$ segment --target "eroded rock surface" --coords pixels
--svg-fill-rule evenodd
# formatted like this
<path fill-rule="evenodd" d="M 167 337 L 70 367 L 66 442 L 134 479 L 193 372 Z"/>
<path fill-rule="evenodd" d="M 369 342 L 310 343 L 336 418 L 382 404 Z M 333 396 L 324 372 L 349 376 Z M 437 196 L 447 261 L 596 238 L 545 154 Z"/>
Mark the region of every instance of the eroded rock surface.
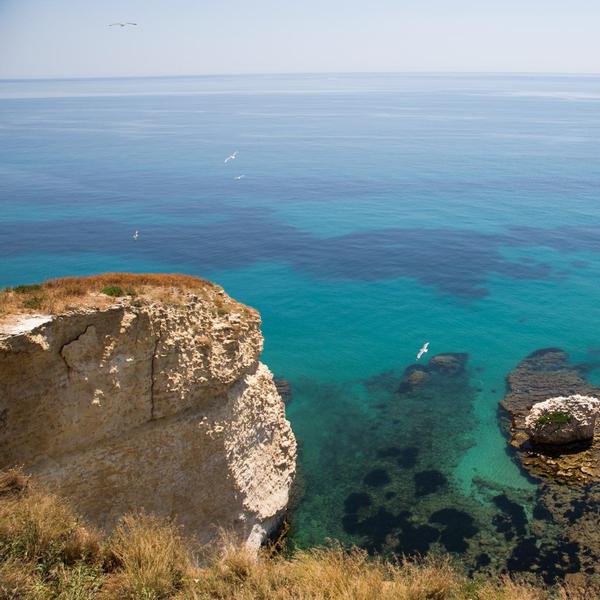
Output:
<path fill-rule="evenodd" d="M 600 399 L 576 394 L 571 396 L 561 396 L 549 399 L 534 405 L 525 420 L 525 426 L 533 444 L 538 445 L 562 445 L 593 440 L 597 417 L 600 412 Z"/>
<path fill-rule="evenodd" d="M 296 463 L 296 443 L 269 369 L 258 360 L 263 344 L 258 313 L 228 298 L 218 286 L 209 286 L 201 296 L 183 292 L 179 303 L 119 299 L 109 306 L 97 309 L 87 307 L 37 320 L 27 316 L 30 327 L 15 325 L 15 318 L 0 334 L 0 468 L 21 464 L 54 491 L 69 498 L 80 514 L 109 530 L 124 512 L 141 509 L 175 518 L 203 542 L 214 538 L 219 527 L 231 530 L 255 546 L 279 523 L 286 509 Z"/>

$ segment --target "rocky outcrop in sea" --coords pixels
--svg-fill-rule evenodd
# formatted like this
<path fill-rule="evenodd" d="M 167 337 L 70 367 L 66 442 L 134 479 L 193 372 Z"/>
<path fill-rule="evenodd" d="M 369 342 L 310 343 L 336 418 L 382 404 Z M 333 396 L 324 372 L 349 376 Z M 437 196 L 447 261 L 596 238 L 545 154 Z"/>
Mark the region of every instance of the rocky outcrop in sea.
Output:
<path fill-rule="evenodd" d="M 575 443 L 592 443 L 594 436 L 597 417 L 600 412 L 600 399 L 576 394 L 569 396 L 561 396 L 553 398 L 534 404 L 525 420 L 525 426 L 532 444 L 537 447 L 544 446 L 550 446 L 557 447 Z"/>
<path fill-rule="evenodd" d="M 568 355 L 557 347 L 535 351 L 524 359 L 507 377 L 507 393 L 501 404 L 510 417 L 509 434 L 509 442 L 517 451 L 517 457 L 529 473 L 538 477 L 581 483 L 600 481 L 600 435 L 597 431 L 593 439 L 565 440 L 563 444 L 541 445 L 533 443 L 531 425 L 526 421 L 533 407 L 556 397 L 569 397 L 577 395 L 595 398 L 600 397 L 600 390 L 586 380 L 580 368 L 569 363 Z"/>

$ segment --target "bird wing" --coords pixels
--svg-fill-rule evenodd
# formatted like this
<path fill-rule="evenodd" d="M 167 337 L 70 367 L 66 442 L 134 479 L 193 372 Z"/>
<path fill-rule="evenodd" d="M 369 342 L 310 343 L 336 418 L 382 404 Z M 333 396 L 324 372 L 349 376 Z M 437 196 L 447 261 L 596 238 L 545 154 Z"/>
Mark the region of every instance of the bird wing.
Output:
<path fill-rule="evenodd" d="M 121 25 L 121 23 L 112 23 L 107 26 L 112 26 Z"/>
<path fill-rule="evenodd" d="M 139 25 L 137 23 L 129 22 L 128 22 L 126 24 L 135 26 Z"/>

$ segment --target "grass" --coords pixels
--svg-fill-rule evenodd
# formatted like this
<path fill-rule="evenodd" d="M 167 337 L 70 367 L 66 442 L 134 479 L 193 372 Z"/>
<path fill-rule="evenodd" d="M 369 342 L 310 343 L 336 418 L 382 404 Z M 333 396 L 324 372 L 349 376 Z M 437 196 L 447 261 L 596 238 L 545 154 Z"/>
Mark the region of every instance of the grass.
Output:
<path fill-rule="evenodd" d="M 38 310 L 43 306 L 43 297 L 33 296 L 31 298 L 27 298 L 22 304 L 23 307 L 27 309 Z"/>
<path fill-rule="evenodd" d="M 141 306 L 145 302 L 160 302 L 168 304 L 181 304 L 187 301 L 187 293 L 193 293 L 201 299 L 210 301 L 220 316 L 233 311 L 241 313 L 255 312 L 225 295 L 220 287 L 200 278 L 179 274 L 149 274 L 107 273 L 88 277 L 71 277 L 49 280 L 45 282 L 6 288 L 0 291 L 0 318 L 22 313 L 41 312 L 48 314 L 58 314 L 81 308 L 106 308 L 125 295 L 134 306 Z"/>
<path fill-rule="evenodd" d="M 548 424 L 558 424 L 556 425 L 571 423 L 572 417 L 569 413 L 558 411 L 553 412 L 548 412 L 539 417 L 536 421 L 536 425 L 541 426 Z"/>
<path fill-rule="evenodd" d="M 12 289 L 14 292 L 23 294 L 32 292 L 39 291 L 43 288 L 40 284 L 31 284 L 29 285 L 20 285 L 13 288 Z"/>
<path fill-rule="evenodd" d="M 223 536 L 221 543 L 209 548 L 193 547 L 175 524 L 144 513 L 125 516 L 112 534 L 103 537 L 76 517 L 65 500 L 44 492 L 16 469 L 0 473 L 0 599 L 121 600 L 374 600 L 586 600 L 599 597 L 599 589 L 558 586 L 551 589 L 534 582 L 527 583 L 506 577 L 471 579 L 448 557 L 390 561 L 368 556 L 360 550 L 345 550 L 339 545 L 294 553 L 291 557 L 262 553 L 257 556 Z"/>

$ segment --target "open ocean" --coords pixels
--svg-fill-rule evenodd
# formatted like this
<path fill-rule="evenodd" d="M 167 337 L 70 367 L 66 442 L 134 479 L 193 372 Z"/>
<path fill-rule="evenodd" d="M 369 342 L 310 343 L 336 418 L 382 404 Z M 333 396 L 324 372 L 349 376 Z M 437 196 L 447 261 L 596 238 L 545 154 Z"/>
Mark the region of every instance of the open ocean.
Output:
<path fill-rule="evenodd" d="M 379 552 L 425 552 L 439 548 L 457 552 L 473 568 L 486 566 L 490 554 L 509 556 L 518 540 L 536 530 L 535 504 L 538 485 L 522 473 L 510 453 L 499 425 L 498 402 L 504 395 L 506 375 L 530 352 L 554 345 L 567 351 L 574 363 L 587 363 L 590 380 L 599 384 L 600 317 L 600 78 L 575 76 L 345 75 L 258 76 L 31 81 L 0 81 L 0 287 L 34 282 L 52 277 L 113 271 L 190 273 L 220 283 L 231 296 L 260 310 L 266 343 L 263 359 L 277 376 L 290 382 L 293 395 L 287 411 L 300 444 L 299 499 L 291 517 L 291 542 L 304 548 L 334 538 Z M 425 340 L 431 344 L 421 363 L 442 352 L 468 353 L 465 375 L 429 387 L 426 396 L 404 398 L 398 391 L 404 373 Z M 500 534 L 501 495 L 522 508 L 526 521 L 513 540 Z M 223 162 L 234 151 L 240 152 L 235 160 Z"/>

